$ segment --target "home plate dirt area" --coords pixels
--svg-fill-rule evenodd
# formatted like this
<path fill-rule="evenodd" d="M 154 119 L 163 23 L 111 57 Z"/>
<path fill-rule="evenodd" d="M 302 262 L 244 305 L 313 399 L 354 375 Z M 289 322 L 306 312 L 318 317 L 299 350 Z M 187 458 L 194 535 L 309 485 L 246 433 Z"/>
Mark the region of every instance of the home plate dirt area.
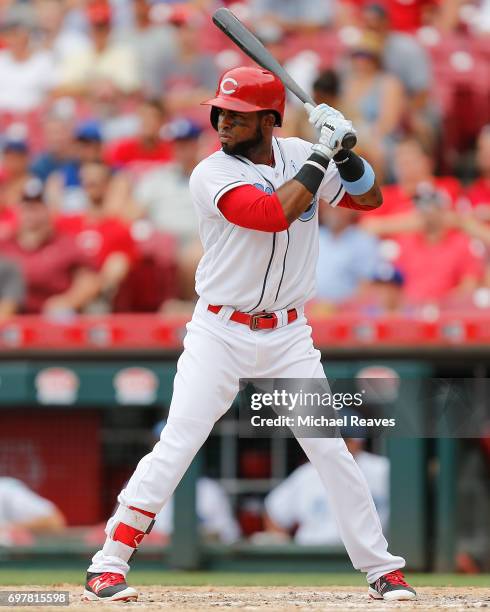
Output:
<path fill-rule="evenodd" d="M 24 608 L 28 610 L 59 611 L 66 608 L 70 612 L 81 610 L 88 612 L 92 607 L 94 611 L 105 610 L 114 610 L 119 607 L 126 611 L 131 610 L 167 610 L 192 612 L 207 612 L 221 610 L 267 611 L 272 612 L 292 611 L 301 612 L 340 610 L 365 610 L 372 612 L 391 610 L 415 611 L 432 610 L 451 610 L 458 611 L 490 609 L 490 588 L 470 587 L 421 587 L 417 589 L 419 596 L 417 600 L 391 603 L 369 599 L 366 587 L 216 587 L 202 587 L 136 586 L 139 592 L 138 602 L 122 603 L 81 602 L 82 589 L 79 585 L 65 584 L 56 584 L 49 588 L 56 590 L 66 590 L 70 592 L 70 606 L 45 606 Z M 45 590 L 47 587 L 21 586 L 17 585 L 11 589 L 20 590 Z M 10 587 L 1 585 L 2 590 L 6 590 Z M 16 605 L 16 610 L 22 609 Z"/>

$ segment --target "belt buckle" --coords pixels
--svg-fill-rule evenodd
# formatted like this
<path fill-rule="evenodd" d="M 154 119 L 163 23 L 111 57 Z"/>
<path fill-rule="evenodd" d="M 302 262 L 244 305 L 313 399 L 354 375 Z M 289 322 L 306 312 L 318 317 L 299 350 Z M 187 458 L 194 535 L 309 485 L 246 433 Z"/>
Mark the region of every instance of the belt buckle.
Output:
<path fill-rule="evenodd" d="M 259 322 L 261 319 L 268 318 L 273 318 L 275 314 L 271 313 L 264 312 L 262 313 L 256 313 L 249 316 L 251 316 L 249 326 L 251 330 L 258 330 L 259 328 Z"/>

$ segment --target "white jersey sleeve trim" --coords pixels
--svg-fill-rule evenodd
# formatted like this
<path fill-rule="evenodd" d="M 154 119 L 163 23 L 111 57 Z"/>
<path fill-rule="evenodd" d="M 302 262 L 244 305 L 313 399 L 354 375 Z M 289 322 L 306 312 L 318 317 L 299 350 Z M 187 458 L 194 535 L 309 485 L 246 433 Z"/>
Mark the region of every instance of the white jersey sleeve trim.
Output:
<path fill-rule="evenodd" d="M 213 199 L 214 204 L 219 211 L 218 205 L 221 198 L 223 196 L 230 191 L 240 186 L 250 185 L 251 184 L 243 181 L 233 181 L 226 185 L 221 188 L 215 195 Z"/>
<path fill-rule="evenodd" d="M 194 204 L 198 207 L 205 217 L 214 217 L 218 216 L 225 219 L 218 207 L 219 202 L 221 197 L 234 188 L 250 184 L 239 162 L 219 156 L 219 152 L 199 163 L 191 174 L 190 181 L 190 188 L 191 194 Z"/>

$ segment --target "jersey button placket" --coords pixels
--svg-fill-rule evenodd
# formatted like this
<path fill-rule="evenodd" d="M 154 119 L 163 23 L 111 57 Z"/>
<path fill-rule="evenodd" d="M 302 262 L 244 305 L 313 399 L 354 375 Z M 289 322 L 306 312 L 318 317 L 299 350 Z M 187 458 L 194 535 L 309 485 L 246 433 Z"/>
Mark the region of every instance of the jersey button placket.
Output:
<path fill-rule="evenodd" d="M 276 249 L 272 263 L 266 290 L 262 303 L 267 310 L 272 310 L 275 306 L 275 300 L 281 279 L 283 270 L 283 264 L 287 243 L 287 231 L 276 233 Z"/>

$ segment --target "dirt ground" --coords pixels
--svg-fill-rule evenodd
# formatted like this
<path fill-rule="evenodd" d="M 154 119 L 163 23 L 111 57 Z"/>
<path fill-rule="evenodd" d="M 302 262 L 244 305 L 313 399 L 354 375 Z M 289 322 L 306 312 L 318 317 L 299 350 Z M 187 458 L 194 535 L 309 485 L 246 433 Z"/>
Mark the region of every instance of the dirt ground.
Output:
<path fill-rule="evenodd" d="M 70 600 L 69 611 L 88 612 L 93 608 L 97 611 L 113 611 L 116 606 L 123 606 L 123 610 L 144 610 L 154 611 L 167 610 L 191 612 L 215 612 L 219 610 L 231 610 L 280 612 L 287 611 L 304 612 L 366 610 L 370 612 L 397 610 L 421 612 L 425 610 L 445 610 L 460 611 L 490 609 L 490 588 L 462 587 L 454 588 L 450 587 L 440 588 L 423 587 L 418 589 L 419 597 L 417 601 L 390 603 L 371 600 L 367 597 L 366 588 L 354 587 L 327 587 L 323 588 L 285 587 L 175 587 L 150 586 L 138 588 L 140 600 L 130 603 L 117 603 L 81 602 L 81 587 L 68 584 L 60 584 L 50 588 L 54 590 L 66 590 L 70 592 Z M 45 612 L 56 612 L 68 608 L 57 606 L 35 606 L 23 607 L 15 606 L 15 610 L 41 610 Z M 47 587 L 17 586 L 11 590 L 47 590 Z M 2 586 L 0 590 L 9 590 L 8 586 Z"/>

